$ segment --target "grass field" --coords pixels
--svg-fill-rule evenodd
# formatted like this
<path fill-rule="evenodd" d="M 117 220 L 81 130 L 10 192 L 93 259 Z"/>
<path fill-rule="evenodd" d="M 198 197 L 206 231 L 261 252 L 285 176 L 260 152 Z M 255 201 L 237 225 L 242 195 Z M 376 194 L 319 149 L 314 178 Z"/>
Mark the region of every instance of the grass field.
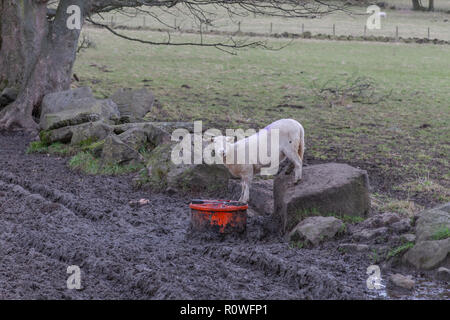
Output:
<path fill-rule="evenodd" d="M 343 35 L 362 36 L 368 15 L 365 7 L 350 7 L 351 15 L 347 12 L 338 12 L 312 19 L 308 18 L 286 18 L 247 14 L 240 16 L 229 18 L 223 9 L 211 6 L 209 10 L 213 22 L 211 26 L 202 25 L 202 30 L 214 30 L 232 32 L 238 31 L 238 22 L 242 32 L 252 32 L 264 34 L 285 32 L 294 33 L 300 33 L 304 31 L 309 31 L 313 34 L 333 34 L 333 25 L 335 25 L 335 35 Z M 381 18 L 381 29 L 371 30 L 366 30 L 366 35 L 395 37 L 398 26 L 399 36 L 404 38 L 413 37 L 423 38 L 428 37 L 428 28 L 430 28 L 430 37 L 450 41 L 450 13 L 450 1 L 435 1 L 436 12 L 415 12 L 411 10 L 411 0 L 392 0 L 387 2 L 389 6 L 380 10 L 386 12 L 387 16 Z M 111 24 L 111 20 L 117 26 L 160 28 L 178 28 L 182 30 L 198 30 L 200 26 L 195 24 L 189 15 L 185 14 L 183 10 L 167 12 L 152 8 L 152 12 L 158 19 L 152 18 L 133 9 L 128 9 L 125 14 L 118 13 L 102 15 L 103 19 L 96 17 L 95 21 Z M 395 10 L 390 9 L 391 4 L 396 6 Z M 164 20 L 164 24 L 159 22 Z"/>
<path fill-rule="evenodd" d="M 364 42 L 297 40 L 281 51 L 254 49 L 240 52 L 234 56 L 212 48 L 151 46 L 129 42 L 98 29 L 85 28 L 86 32 L 97 46 L 79 54 L 74 70 L 80 79 L 77 86 L 90 85 L 98 97 L 106 97 L 119 87 L 136 88 L 146 86 L 153 91 L 159 102 L 148 118 L 156 120 L 204 120 L 204 127 L 229 128 L 260 128 L 277 119 L 291 117 L 301 121 L 306 131 L 306 158 L 309 163 L 335 160 L 356 165 L 368 170 L 374 190 L 374 204 L 385 209 L 413 211 L 424 205 L 450 200 L 450 46 Z M 355 76 L 370 77 L 377 97 L 385 97 L 375 104 L 360 102 L 353 98 L 343 97 L 337 101 L 319 94 L 317 89 L 331 80 L 339 84 Z M 165 33 L 141 31 L 123 31 L 129 35 L 149 39 L 164 39 Z M 286 44 L 281 40 L 272 40 L 273 45 Z M 183 40 L 196 36 L 184 34 Z M 204 41 L 215 39 L 207 36 Z M 181 40 L 175 35 L 173 40 Z"/>

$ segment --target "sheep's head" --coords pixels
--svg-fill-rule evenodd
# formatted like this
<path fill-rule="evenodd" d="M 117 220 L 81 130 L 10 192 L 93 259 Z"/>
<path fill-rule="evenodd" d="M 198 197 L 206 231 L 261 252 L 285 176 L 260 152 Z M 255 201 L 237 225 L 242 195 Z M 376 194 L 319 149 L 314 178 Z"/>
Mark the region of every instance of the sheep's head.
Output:
<path fill-rule="evenodd" d="M 215 144 L 215 149 L 216 153 L 220 156 L 225 157 L 227 149 L 230 145 L 234 143 L 234 137 L 226 136 L 217 136 L 213 138 L 214 146 Z"/>

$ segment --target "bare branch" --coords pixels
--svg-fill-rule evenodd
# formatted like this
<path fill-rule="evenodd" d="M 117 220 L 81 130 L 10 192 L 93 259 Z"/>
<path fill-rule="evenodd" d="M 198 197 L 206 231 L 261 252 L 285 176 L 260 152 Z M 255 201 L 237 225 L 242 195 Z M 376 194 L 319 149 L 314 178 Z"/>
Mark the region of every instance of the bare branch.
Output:
<path fill-rule="evenodd" d="M 155 41 L 145 40 L 128 36 L 124 34 L 118 32 L 109 26 L 108 25 L 96 22 L 89 18 L 86 20 L 96 26 L 101 27 L 109 31 L 113 34 L 124 39 L 145 44 L 156 45 L 186 46 L 192 46 L 213 47 L 229 53 L 235 54 L 232 50 L 242 49 L 249 48 L 261 48 L 271 50 L 279 50 L 290 44 L 288 44 L 278 47 L 274 47 L 268 46 L 266 41 L 253 41 L 249 42 L 247 39 L 237 40 L 233 37 L 229 37 L 226 41 L 214 42 L 204 42 L 203 37 L 200 37 L 200 42 L 194 42 L 190 41 L 186 42 L 172 42 L 169 31 L 167 41 Z"/>
<path fill-rule="evenodd" d="M 349 4 L 340 4 L 336 1 L 320 0 L 267 0 L 263 1 L 251 0 L 134 0 L 120 1 L 116 0 L 93 0 L 88 21 L 95 25 L 106 29 L 115 35 L 128 40 L 153 45 L 170 45 L 179 46 L 183 45 L 213 47 L 228 52 L 245 48 L 262 48 L 276 50 L 281 48 L 270 48 L 265 41 L 258 41 L 248 42 L 231 38 L 218 42 L 204 42 L 203 26 L 214 26 L 217 20 L 226 15 L 233 21 L 235 17 L 245 17 L 251 14 L 265 15 L 277 17 L 294 18 L 316 17 L 340 11 L 348 11 Z M 119 13 L 133 17 L 140 13 L 146 14 L 165 27 L 176 31 L 176 26 L 171 25 L 161 17 L 161 12 L 173 15 L 180 14 L 196 24 L 199 31 L 199 41 L 179 42 L 172 42 L 168 30 L 168 41 L 152 41 L 135 38 L 119 32 L 111 26 L 94 20 L 93 16 L 102 12 Z"/>

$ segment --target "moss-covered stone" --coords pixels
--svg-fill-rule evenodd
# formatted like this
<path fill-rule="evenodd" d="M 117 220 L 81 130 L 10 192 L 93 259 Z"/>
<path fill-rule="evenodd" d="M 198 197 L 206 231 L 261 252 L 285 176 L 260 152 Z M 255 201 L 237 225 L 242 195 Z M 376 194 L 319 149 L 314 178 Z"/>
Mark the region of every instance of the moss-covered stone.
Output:
<path fill-rule="evenodd" d="M 44 145 L 48 145 L 51 144 L 51 134 L 49 130 L 44 130 L 39 133 L 40 140 Z"/>
<path fill-rule="evenodd" d="M 93 122 L 82 124 L 77 126 L 73 126 L 71 130 L 73 133 L 70 143 L 74 145 L 80 145 L 84 142 L 87 145 L 91 144 L 96 141 L 101 140 L 105 138 L 113 132 L 113 128 L 107 124 L 101 121 Z"/>
<path fill-rule="evenodd" d="M 104 163 L 117 163 L 121 165 L 125 165 L 133 163 L 137 163 L 143 161 L 143 157 L 135 150 L 130 147 L 124 143 L 114 134 L 110 134 L 104 141 L 101 157 Z"/>
<path fill-rule="evenodd" d="M 97 158 L 101 156 L 105 140 L 103 139 L 104 140 L 97 141 L 87 145 L 83 146 L 82 149 L 83 151 L 87 151 L 92 153 Z"/>
<path fill-rule="evenodd" d="M 41 119 L 40 125 L 43 130 L 55 129 L 68 126 L 72 126 L 88 122 L 93 122 L 101 120 L 113 124 L 119 117 L 119 113 L 116 104 L 108 99 L 103 100 L 93 99 L 80 99 L 68 109 L 58 112 L 45 114 Z"/>
<path fill-rule="evenodd" d="M 148 141 L 147 135 L 145 131 L 139 128 L 133 128 L 126 131 L 118 136 L 123 142 L 135 150 L 138 151 L 142 149 L 147 147 Z"/>
<path fill-rule="evenodd" d="M 228 186 L 229 174 L 225 167 L 221 165 L 191 164 L 174 164 L 171 159 L 171 154 L 174 143 L 166 143 L 158 146 L 150 153 L 147 165 L 148 170 L 148 184 L 154 189 L 162 191 L 169 187 L 182 192 L 191 193 L 201 193 L 212 194 L 222 190 Z"/>

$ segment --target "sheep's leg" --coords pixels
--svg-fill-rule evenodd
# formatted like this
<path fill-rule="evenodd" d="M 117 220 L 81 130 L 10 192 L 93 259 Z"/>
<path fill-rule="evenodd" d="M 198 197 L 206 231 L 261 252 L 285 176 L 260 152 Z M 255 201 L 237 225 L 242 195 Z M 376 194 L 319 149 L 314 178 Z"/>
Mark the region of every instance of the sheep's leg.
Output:
<path fill-rule="evenodd" d="M 286 148 L 283 152 L 288 159 L 294 164 L 295 170 L 294 168 L 295 177 L 294 182 L 297 183 L 301 180 L 302 176 L 302 166 L 303 164 L 301 159 L 297 151 L 291 148 Z"/>
<path fill-rule="evenodd" d="M 242 176 L 241 185 L 242 187 L 241 196 L 239 200 L 239 202 L 248 203 L 249 199 L 249 194 L 250 186 L 252 179 L 252 175 L 248 175 L 243 177 Z"/>
<path fill-rule="evenodd" d="M 241 188 L 241 192 L 240 197 L 238 201 L 241 202 L 243 201 L 246 187 L 243 178 L 241 178 L 241 183 L 240 181 Z"/>
<path fill-rule="evenodd" d="M 239 202 L 246 203 L 248 203 L 249 199 L 249 186 L 248 181 L 244 181 L 242 185 L 242 190 L 241 199 L 240 197 Z"/>

